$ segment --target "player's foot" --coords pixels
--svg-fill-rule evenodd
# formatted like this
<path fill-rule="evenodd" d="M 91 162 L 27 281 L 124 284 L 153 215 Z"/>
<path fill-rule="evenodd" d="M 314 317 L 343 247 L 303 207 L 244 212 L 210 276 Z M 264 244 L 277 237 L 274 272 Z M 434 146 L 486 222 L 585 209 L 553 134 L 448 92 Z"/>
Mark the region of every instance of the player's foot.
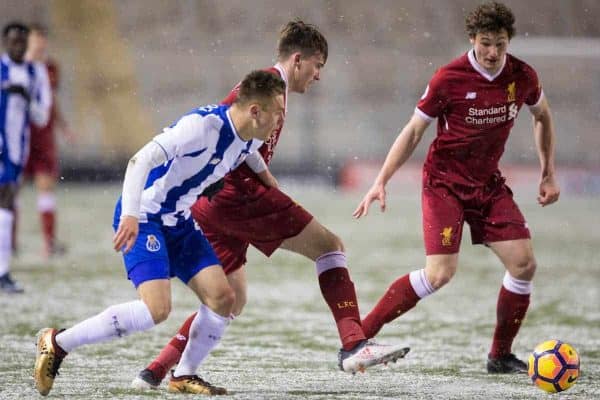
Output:
<path fill-rule="evenodd" d="M 50 392 L 59 369 L 62 362 L 67 353 L 56 344 L 55 337 L 58 331 L 52 328 L 46 328 L 39 331 L 37 335 L 37 351 L 34 372 L 34 376 L 36 387 L 41 395 L 45 396 Z"/>
<path fill-rule="evenodd" d="M 197 375 L 186 375 L 179 377 L 175 377 L 172 375 L 168 385 L 168 391 L 174 393 L 187 393 L 211 395 L 226 395 L 227 391 L 225 388 L 213 386 L 213 385 L 205 381 Z"/>
<path fill-rule="evenodd" d="M 60 242 L 54 242 L 50 244 L 45 245 L 44 254 L 46 258 L 59 257 L 65 255 L 67 252 L 67 246 Z"/>
<path fill-rule="evenodd" d="M 0 277 L 0 291 L 10 294 L 23 293 L 24 289 L 19 283 L 13 280 L 8 272 L 1 276 Z"/>
<path fill-rule="evenodd" d="M 142 390 L 154 389 L 158 389 L 161 383 L 161 380 L 156 378 L 151 370 L 146 368 L 138 373 L 138 374 L 131 383 L 131 387 L 135 389 Z"/>
<path fill-rule="evenodd" d="M 497 358 L 492 358 L 488 355 L 487 365 L 487 369 L 488 373 L 495 374 L 525 373 L 527 373 L 528 365 L 524 362 L 511 353 L 507 355 Z"/>
<path fill-rule="evenodd" d="M 363 341 L 353 349 L 348 351 L 341 349 L 338 354 L 338 365 L 341 370 L 350 373 L 363 372 L 367 368 L 379 364 L 386 364 L 389 362 L 394 362 L 403 357 L 409 352 L 410 348 L 408 347 L 396 345 L 384 345 L 369 341 Z"/>

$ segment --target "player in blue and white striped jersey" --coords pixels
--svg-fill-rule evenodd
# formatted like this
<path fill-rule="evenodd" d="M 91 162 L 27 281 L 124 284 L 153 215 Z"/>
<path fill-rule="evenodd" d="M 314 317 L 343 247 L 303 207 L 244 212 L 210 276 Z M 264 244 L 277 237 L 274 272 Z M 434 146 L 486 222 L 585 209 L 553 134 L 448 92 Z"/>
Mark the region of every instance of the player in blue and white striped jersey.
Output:
<path fill-rule="evenodd" d="M 209 185 L 217 181 L 246 160 L 263 179 L 272 178 L 261 156 L 254 152 L 283 123 L 285 83 L 278 76 L 264 71 L 254 71 L 242 80 L 239 97 L 232 105 L 210 106 L 199 108 L 188 113 L 142 148 L 130 161 L 125 175 L 122 198 L 117 202 L 114 219 L 115 236 L 113 241 L 115 250 L 123 251 L 128 277 L 136 287 L 141 300 L 116 305 L 62 332 L 48 328 L 40 332 L 35 370 L 36 387 L 45 396 L 50 390 L 62 359 L 70 351 L 82 345 L 94 343 L 149 329 L 167 318 L 171 307 L 170 277 L 176 276 L 190 287 L 203 302 L 192 324 L 190 338 L 169 385 L 169 391 L 191 393 L 224 394 L 227 390 L 210 385 L 195 374 L 201 362 L 218 343 L 229 322 L 235 295 L 211 246 L 191 217 L 189 208 Z"/>
<path fill-rule="evenodd" d="M 51 102 L 51 93 L 46 68 L 41 64 L 26 62 L 24 58 L 27 46 L 28 27 L 18 22 L 13 22 L 6 25 L 2 32 L 3 45 L 6 51 L 0 58 L 0 247 L 0 291 L 7 293 L 20 293 L 24 289 L 12 279 L 9 273 L 12 253 L 12 227 L 14 219 L 14 208 L 17 189 L 22 170 L 29 154 L 29 146 L 30 124 L 45 125 L 49 118 Z"/>

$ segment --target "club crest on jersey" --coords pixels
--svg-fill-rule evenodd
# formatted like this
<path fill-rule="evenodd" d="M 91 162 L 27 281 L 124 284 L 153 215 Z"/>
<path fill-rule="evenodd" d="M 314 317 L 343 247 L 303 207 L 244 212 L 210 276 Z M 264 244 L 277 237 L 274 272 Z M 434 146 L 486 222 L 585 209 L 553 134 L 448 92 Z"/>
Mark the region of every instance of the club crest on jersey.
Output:
<path fill-rule="evenodd" d="M 508 85 L 506 90 L 507 94 L 507 102 L 515 102 L 516 100 L 516 82 L 513 82 Z"/>
<path fill-rule="evenodd" d="M 442 237 L 441 243 L 443 247 L 448 247 L 452 245 L 452 227 L 445 227 L 440 234 Z"/>
<path fill-rule="evenodd" d="M 160 250 L 161 246 L 159 241 L 155 235 L 151 234 L 147 236 L 146 245 L 147 250 L 151 251 L 152 252 L 156 252 Z"/>

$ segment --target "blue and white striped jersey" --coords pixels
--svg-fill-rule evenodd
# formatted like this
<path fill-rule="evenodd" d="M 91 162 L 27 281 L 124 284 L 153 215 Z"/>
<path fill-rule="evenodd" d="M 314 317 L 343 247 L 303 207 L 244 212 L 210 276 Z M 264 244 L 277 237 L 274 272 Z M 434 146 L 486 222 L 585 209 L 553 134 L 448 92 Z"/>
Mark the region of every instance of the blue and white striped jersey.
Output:
<path fill-rule="evenodd" d="M 3 54 L 0 60 L 0 83 L 1 87 L 0 102 L 0 183 L 17 181 L 20 175 L 23 166 L 27 160 L 29 152 L 30 123 L 32 122 L 39 126 L 45 126 L 49 117 L 52 98 L 50 86 L 45 66 L 41 64 L 28 62 L 14 63 L 7 54 Z M 13 85 L 20 85 L 28 92 L 30 99 L 29 104 L 20 94 L 10 93 L 7 89 Z"/>
<path fill-rule="evenodd" d="M 161 159 L 164 163 L 151 169 L 140 199 L 139 221 L 144 222 L 150 219 L 160 218 L 165 226 L 175 226 L 179 220 L 190 218 L 190 208 L 205 188 L 222 178 L 229 172 L 239 166 L 250 154 L 255 152 L 264 143 L 260 140 L 254 139 L 245 142 L 238 134 L 229 116 L 229 105 L 213 105 L 196 109 L 181 118 L 171 126 L 155 137 L 151 143 L 157 144 L 164 153 Z M 125 197 L 128 192 L 126 175 L 123 194 L 123 215 L 136 215 L 135 204 L 126 204 L 130 201 Z"/>

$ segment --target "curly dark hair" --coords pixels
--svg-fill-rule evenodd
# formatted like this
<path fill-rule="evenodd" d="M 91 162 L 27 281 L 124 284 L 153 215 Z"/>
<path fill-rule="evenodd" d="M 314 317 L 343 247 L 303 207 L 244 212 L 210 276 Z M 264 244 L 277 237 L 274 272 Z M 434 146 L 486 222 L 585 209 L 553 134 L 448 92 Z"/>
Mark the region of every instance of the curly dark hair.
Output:
<path fill-rule="evenodd" d="M 315 25 L 305 23 L 300 19 L 296 18 L 285 25 L 281 30 L 278 45 L 278 54 L 279 58 L 284 58 L 297 51 L 301 52 L 303 57 L 309 57 L 318 54 L 322 54 L 326 63 L 328 55 L 328 42 Z"/>
<path fill-rule="evenodd" d="M 515 19 L 514 15 L 510 9 L 505 4 L 494 1 L 482 4 L 466 16 L 466 31 L 470 38 L 474 38 L 477 33 L 490 32 L 499 32 L 503 29 L 505 29 L 510 40 L 514 36 L 516 32 L 514 27 Z"/>

